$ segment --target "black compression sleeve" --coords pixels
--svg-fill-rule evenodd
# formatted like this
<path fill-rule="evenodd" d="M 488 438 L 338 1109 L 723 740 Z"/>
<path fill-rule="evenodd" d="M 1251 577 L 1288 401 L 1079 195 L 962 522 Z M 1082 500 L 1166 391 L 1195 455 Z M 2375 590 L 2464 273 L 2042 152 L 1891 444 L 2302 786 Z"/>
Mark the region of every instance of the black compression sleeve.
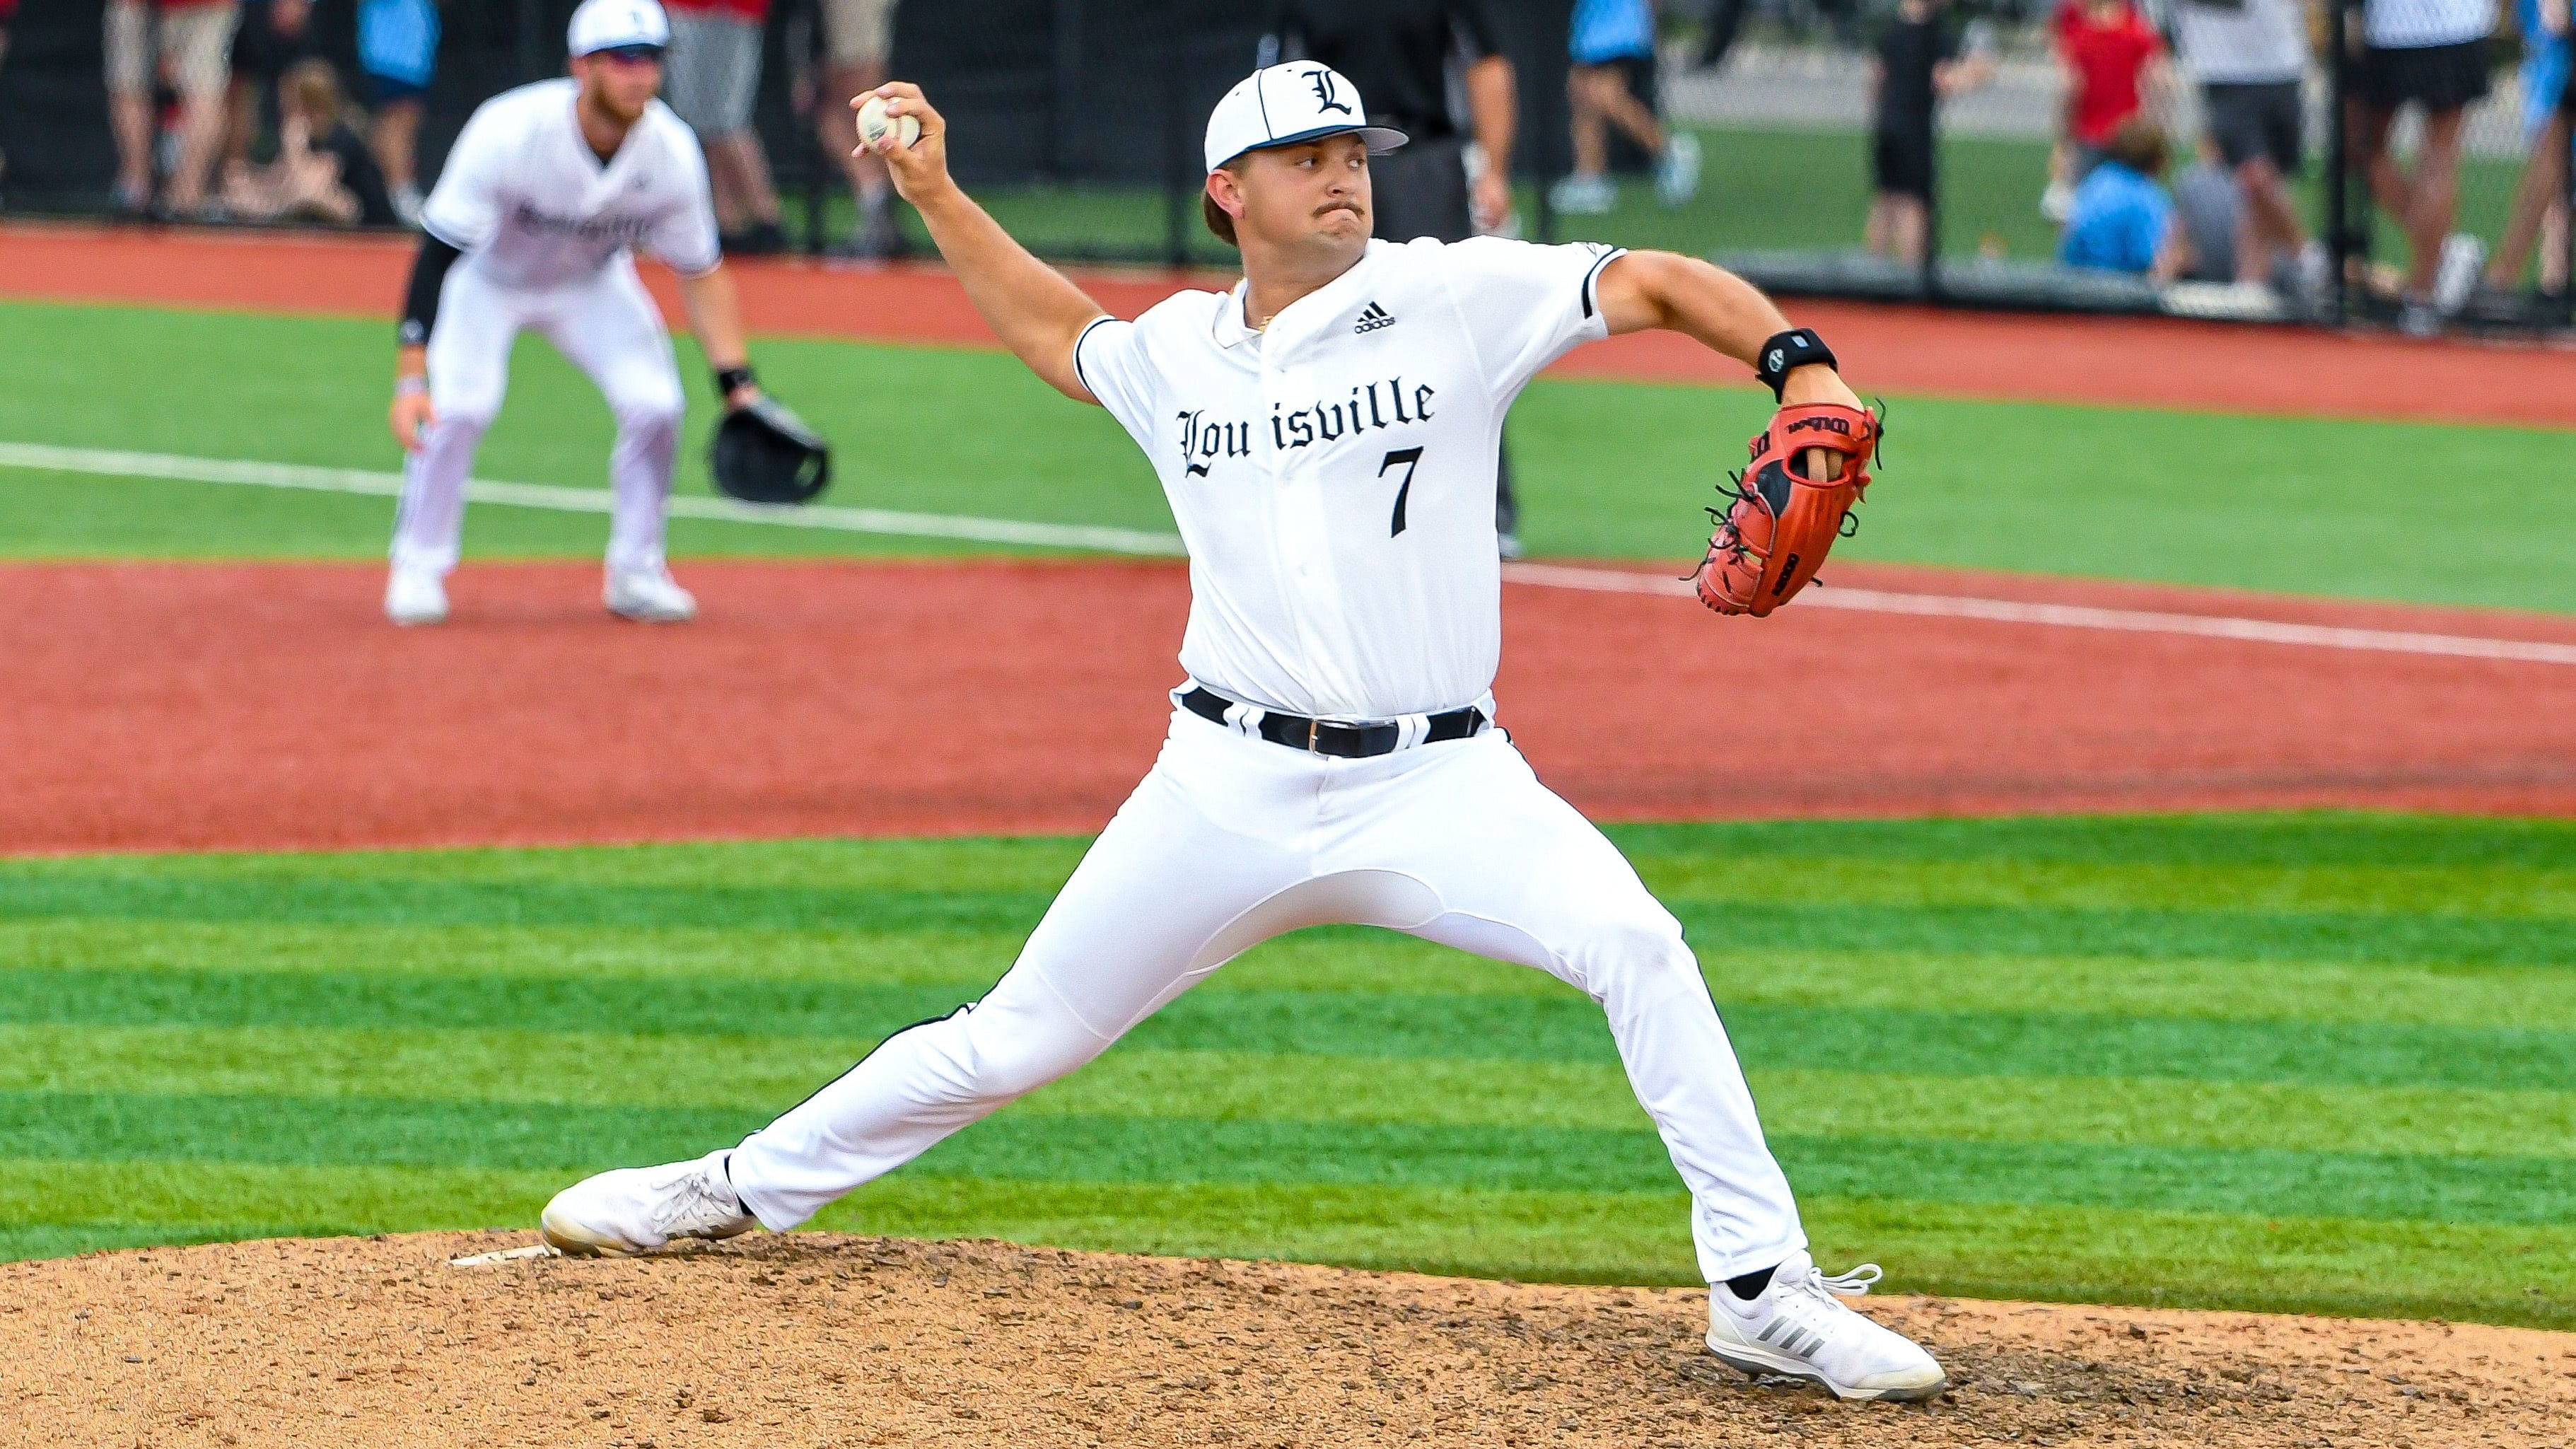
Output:
<path fill-rule="evenodd" d="M 458 249 L 434 236 L 424 235 L 411 275 L 398 336 L 404 346 L 425 345 L 436 319 L 443 282 L 448 270 L 461 255 Z"/>

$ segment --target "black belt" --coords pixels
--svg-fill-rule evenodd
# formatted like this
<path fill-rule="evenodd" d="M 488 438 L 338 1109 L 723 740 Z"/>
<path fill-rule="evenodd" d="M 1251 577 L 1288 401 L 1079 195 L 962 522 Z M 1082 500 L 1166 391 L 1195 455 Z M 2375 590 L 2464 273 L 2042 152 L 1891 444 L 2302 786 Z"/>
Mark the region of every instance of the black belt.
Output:
<path fill-rule="evenodd" d="M 1313 719 L 1274 711 L 1262 712 L 1257 728 L 1261 738 L 1283 746 L 1341 758 L 1363 758 L 1389 754 L 1398 749 L 1404 727 L 1395 723 L 1352 724 Z M 1472 706 L 1428 717 L 1428 728 L 1418 743 L 1432 743 L 1473 737 L 1489 723 L 1482 710 Z M 1179 698 L 1183 707 L 1204 719 L 1232 728 L 1226 717 L 1234 702 L 1201 686 L 1190 689 Z"/>

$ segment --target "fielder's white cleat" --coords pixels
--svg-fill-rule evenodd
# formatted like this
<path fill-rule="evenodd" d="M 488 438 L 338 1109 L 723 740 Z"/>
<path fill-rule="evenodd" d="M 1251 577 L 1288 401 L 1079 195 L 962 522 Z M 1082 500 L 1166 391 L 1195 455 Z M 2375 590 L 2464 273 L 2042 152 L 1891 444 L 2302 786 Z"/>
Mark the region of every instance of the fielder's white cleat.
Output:
<path fill-rule="evenodd" d="M 609 612 L 627 620 L 649 623 L 676 623 L 694 620 L 698 607 L 693 595 L 676 583 L 665 568 L 608 573 L 602 597 Z"/>
<path fill-rule="evenodd" d="M 448 603 L 442 579 L 437 573 L 426 570 L 396 567 L 390 573 L 384 599 L 386 617 L 397 626 L 431 625 L 443 622 L 448 617 Z"/>
<path fill-rule="evenodd" d="M 729 1149 L 690 1161 L 643 1168 L 613 1170 L 592 1176 L 556 1194 L 541 1214 L 541 1234 L 556 1250 L 571 1256 L 632 1255 L 656 1250 L 679 1238 L 725 1239 L 759 1226 L 731 1188 L 726 1165 Z"/>
<path fill-rule="evenodd" d="M 1876 1264 L 1864 1264 L 1839 1276 L 1824 1276 L 1803 1249 L 1780 1264 L 1764 1293 L 1749 1301 L 1740 1299 L 1724 1283 L 1712 1285 L 1708 1348 L 1722 1361 L 1749 1374 L 1791 1377 L 1820 1383 L 1838 1398 L 1916 1401 L 1931 1398 L 1947 1386 L 1943 1369 L 1921 1346 L 1843 1305 L 1838 1296 L 1861 1296 L 1882 1274 Z"/>

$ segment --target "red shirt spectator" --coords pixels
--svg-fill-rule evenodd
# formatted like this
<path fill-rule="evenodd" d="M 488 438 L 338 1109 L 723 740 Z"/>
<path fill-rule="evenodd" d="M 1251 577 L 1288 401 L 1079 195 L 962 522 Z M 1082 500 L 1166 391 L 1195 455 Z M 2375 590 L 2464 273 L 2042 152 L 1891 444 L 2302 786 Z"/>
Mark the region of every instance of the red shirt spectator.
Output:
<path fill-rule="evenodd" d="M 2106 145 L 2119 124 L 2142 109 L 2142 74 L 2165 49 L 2160 35 L 2128 0 L 2068 0 L 2055 15 L 2056 46 L 2069 77 L 2069 131 L 2075 141 L 2097 149 Z"/>
<path fill-rule="evenodd" d="M 664 0 L 666 9 L 671 11 L 710 12 L 722 14 L 752 24 L 764 24 L 771 7 L 770 0 Z"/>

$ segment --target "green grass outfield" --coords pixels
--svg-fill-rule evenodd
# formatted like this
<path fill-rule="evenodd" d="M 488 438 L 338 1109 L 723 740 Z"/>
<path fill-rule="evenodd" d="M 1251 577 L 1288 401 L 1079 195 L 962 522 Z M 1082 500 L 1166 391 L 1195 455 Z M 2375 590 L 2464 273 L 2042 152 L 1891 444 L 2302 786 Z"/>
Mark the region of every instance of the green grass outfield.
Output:
<path fill-rule="evenodd" d="M 2386 599 L 2576 611 L 2576 489 L 2535 484 L 2563 475 L 2571 435 L 2550 431 L 1896 397 L 1883 478 L 1842 556 Z M 0 302 L 0 441 L 388 470 L 400 460 L 383 424 L 391 340 L 382 322 Z M 971 350 L 769 338 L 754 345 L 765 378 L 840 445 L 834 502 L 912 511 L 1168 529 L 1170 519 L 1145 461 L 1105 412 L 1063 401 L 1004 354 Z M 1702 549 L 1712 485 L 1768 411 L 1758 390 L 1552 379 L 1535 382 L 1515 408 L 1510 436 L 1526 503 L 1526 541 L 1541 555 L 1689 560 Z M 0 557 L 381 557 L 393 507 L 388 499 L 0 469 Z M 481 477 L 602 487 L 612 423 L 596 391 L 533 337 L 515 359 L 510 397 L 479 461 Z M 925 541 L 684 519 L 672 527 L 675 554 L 923 553 Z M 468 512 L 468 556 L 586 556 L 604 540 L 603 518 L 487 505 Z M 694 399 L 681 488 L 705 493 L 701 439 L 713 412 L 693 356 L 681 368 Z"/>
<path fill-rule="evenodd" d="M 1895 1287 L 1971 1294 L 2445 1317 L 2576 1327 L 2576 825 L 2356 815 L 1620 828 L 1612 832 L 1691 933 L 1827 1262 L 1881 1258 Z M 0 1257 L 235 1236 L 528 1224 L 549 1192 L 591 1169 L 700 1153 L 759 1125 L 897 1029 L 982 992 L 1078 858 L 1078 840 L 705 844 L 563 850 L 63 859 L 0 865 Z M 1264 946 L 1152 1019 L 1106 1057 L 826 1212 L 821 1227 L 928 1235 L 989 1234 L 1081 1247 L 1287 1257 L 1526 1278 L 1690 1282 L 1684 1198 L 1588 1000 L 1544 976 L 1372 931 L 1335 928 Z"/>

